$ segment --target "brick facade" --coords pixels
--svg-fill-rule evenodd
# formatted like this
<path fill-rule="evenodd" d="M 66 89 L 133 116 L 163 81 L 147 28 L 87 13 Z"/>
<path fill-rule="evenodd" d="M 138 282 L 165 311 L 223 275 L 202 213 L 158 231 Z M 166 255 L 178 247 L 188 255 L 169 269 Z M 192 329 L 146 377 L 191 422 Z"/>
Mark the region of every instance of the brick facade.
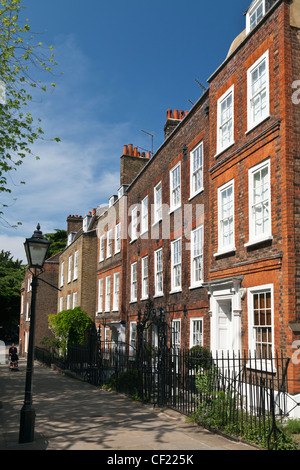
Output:
<path fill-rule="evenodd" d="M 40 341 L 43 336 L 52 337 L 52 333 L 49 329 L 48 320 L 48 314 L 56 312 L 57 304 L 57 290 L 45 283 L 44 280 L 54 286 L 58 286 L 59 254 L 57 254 L 45 261 L 43 273 L 39 276 L 36 300 L 35 342 L 35 346 L 40 346 Z M 26 269 L 25 278 L 21 287 L 21 304 L 20 315 L 19 338 L 19 354 L 23 356 L 26 355 L 28 348 L 30 321 L 31 289 L 31 281 L 32 275 L 28 269 Z"/>
<path fill-rule="evenodd" d="M 153 156 L 140 153 L 136 147 L 125 145 L 120 161 L 120 188 L 117 196 L 112 196 L 108 207 L 91 215 L 89 231 L 83 231 L 83 219 L 76 216 L 68 217 L 68 233 L 73 240 L 60 257 L 60 266 L 64 260 L 64 283 L 60 296 L 66 309 L 66 297 L 77 291 L 77 303 L 94 318 L 97 327 L 101 326 L 106 339 L 134 341 L 134 326 L 150 299 L 155 308 L 165 308 L 169 345 L 187 348 L 199 343 L 216 352 L 255 351 L 268 356 L 280 349 L 285 356 L 292 358 L 300 331 L 300 234 L 300 171 L 299 148 L 300 98 L 300 0 L 268 0 L 265 15 L 251 31 L 245 30 L 233 42 L 226 59 L 208 80 L 210 86 L 189 112 L 168 110 L 165 128 L 165 140 Z M 300 392 L 299 365 L 292 361 L 289 370 L 293 395 Z M 68 259 L 78 251 L 78 277 L 67 282 Z M 120 250 L 116 250 L 116 226 L 121 223 Z M 114 308 L 115 274 L 119 282 L 118 301 Z M 108 278 L 110 289 L 106 290 Z"/>
<path fill-rule="evenodd" d="M 97 244 L 97 237 L 95 223 L 97 215 L 95 209 L 84 218 L 76 216 L 69 216 L 67 220 L 68 226 L 67 233 L 68 237 L 72 235 L 65 250 L 61 254 L 59 260 L 60 267 L 58 284 L 60 291 L 58 298 L 58 303 L 56 307 L 56 311 L 60 311 L 78 306 L 92 318 L 94 319 L 96 298 L 96 258 L 95 256 Z"/>
<path fill-rule="evenodd" d="M 142 282 L 142 258 L 148 257 L 148 298 L 154 300 L 154 308 L 164 307 L 166 311 L 168 324 L 173 320 L 181 320 L 181 345 L 189 348 L 190 330 L 190 318 L 199 318 L 203 320 L 203 336 L 209 348 L 209 331 L 208 300 L 206 289 L 199 287 L 192 290 L 190 277 L 191 253 L 189 248 L 191 230 L 200 224 L 206 225 L 206 214 L 201 207 L 207 205 L 208 193 L 207 189 L 194 196 L 190 205 L 190 152 L 201 143 L 203 143 L 203 154 L 208 156 L 208 117 L 207 113 L 208 95 L 204 95 L 184 119 L 179 122 L 173 133 L 167 135 L 165 142 L 148 163 L 138 177 L 129 187 L 127 191 L 128 199 L 128 223 L 129 231 L 127 248 L 126 325 L 137 320 L 138 310 L 144 311 L 146 307 L 147 300 L 141 300 L 142 296 L 141 288 Z M 180 292 L 171 293 L 171 242 L 179 238 L 181 239 L 181 251 L 182 255 L 181 276 L 182 280 Z M 181 189 L 181 207 L 175 211 L 170 213 L 170 170 L 180 163 Z M 130 228 L 132 224 L 132 209 L 138 208 L 138 234 L 142 231 L 141 221 L 142 217 L 141 202 L 148 195 L 148 230 L 134 241 L 130 239 Z M 162 247 L 163 259 L 163 295 L 155 296 L 155 252 Z M 162 220 L 154 224 L 154 213 L 155 207 L 154 188 L 161 181 L 163 211 Z M 137 301 L 131 301 L 131 266 L 137 262 Z M 208 160 L 204 157 L 204 178 L 208 176 Z M 167 122 L 169 121 L 170 111 L 167 112 Z M 196 213 L 198 209 L 198 220 L 196 220 Z M 206 179 L 203 185 L 207 188 Z M 190 208 L 194 214 L 188 213 Z M 204 252 L 204 259 L 208 253 Z M 204 267 L 208 263 L 204 261 Z M 169 342 L 171 337 L 169 330 Z"/>

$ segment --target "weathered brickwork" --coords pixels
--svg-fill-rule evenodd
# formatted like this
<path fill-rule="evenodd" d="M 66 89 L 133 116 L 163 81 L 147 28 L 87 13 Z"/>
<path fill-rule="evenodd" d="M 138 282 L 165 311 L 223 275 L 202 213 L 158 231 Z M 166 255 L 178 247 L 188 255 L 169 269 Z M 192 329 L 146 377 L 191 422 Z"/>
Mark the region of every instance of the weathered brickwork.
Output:
<path fill-rule="evenodd" d="M 36 307 L 35 336 L 34 341 L 36 346 L 40 346 L 40 340 L 45 336 L 52 337 L 52 334 L 49 328 L 48 318 L 49 314 L 56 312 L 57 300 L 57 291 L 42 280 L 44 280 L 53 286 L 57 286 L 58 282 L 59 260 L 59 254 L 57 254 L 47 260 L 44 265 L 44 272 L 39 276 L 36 300 Z M 23 356 L 27 354 L 28 348 L 30 321 L 31 295 L 31 282 L 32 276 L 29 270 L 26 268 L 25 279 L 22 284 L 21 293 L 20 326 L 19 329 L 19 354 Z"/>
<path fill-rule="evenodd" d="M 208 104 L 208 97 L 206 93 L 194 108 L 177 127 L 173 134 L 167 138 L 159 150 L 132 184 L 128 187 L 128 227 L 126 295 L 126 324 L 137 320 L 138 312 L 146 309 L 147 300 L 142 300 L 142 258 L 148 256 L 148 298 L 154 301 L 154 308 L 164 307 L 166 311 L 167 319 L 170 326 L 171 320 L 181 319 L 181 345 L 189 348 L 190 328 L 190 318 L 202 317 L 203 321 L 203 335 L 205 344 L 209 347 L 209 332 L 208 301 L 206 289 L 202 287 L 191 289 L 190 268 L 190 231 L 199 224 L 206 226 L 206 214 L 201 207 L 206 204 L 208 196 L 208 188 L 206 178 L 203 184 L 204 190 L 194 197 L 191 205 L 190 194 L 190 153 L 199 143 L 203 141 L 204 169 L 203 174 L 208 176 L 208 116 L 206 111 Z M 171 241 L 181 237 L 181 276 L 182 280 L 180 292 L 171 294 Z M 175 211 L 170 213 L 170 170 L 179 162 L 181 166 L 181 207 Z M 137 231 L 141 234 L 141 202 L 148 195 L 148 230 L 135 240 L 131 240 L 130 229 L 132 222 L 131 211 L 138 204 L 138 222 Z M 155 253 L 161 247 L 163 251 L 163 296 L 155 297 Z M 161 181 L 162 190 L 163 216 L 160 222 L 154 224 L 154 188 Z M 131 301 L 131 265 L 137 262 L 137 301 Z M 208 253 L 204 251 L 204 270 L 207 265 L 206 257 Z M 196 206 L 202 215 L 196 220 Z M 193 211 L 193 216 L 189 217 L 189 209 Z"/>
<path fill-rule="evenodd" d="M 90 220 L 89 231 L 83 231 L 83 219 L 79 218 L 81 228 L 77 225 L 71 229 L 72 233 L 76 227 L 77 231 L 72 242 L 66 248 L 60 256 L 59 260 L 60 266 L 58 283 L 60 291 L 56 308 L 58 312 L 65 309 L 80 306 L 82 310 L 86 312 L 94 319 L 96 298 L 96 262 L 97 236 L 95 226 L 96 214 L 94 210 L 93 218 Z M 70 261 L 70 270 L 69 267 L 69 259 Z M 77 264 L 77 269 L 74 265 Z"/>
<path fill-rule="evenodd" d="M 73 294 L 77 292 L 76 302 L 91 315 L 105 340 L 136 341 L 130 334 L 132 325 L 152 300 L 154 309 L 165 308 L 169 344 L 187 348 L 199 342 L 215 352 L 252 351 L 270 356 L 280 349 L 286 357 L 292 358 L 300 333 L 300 158 L 299 152 L 300 96 L 300 0 L 269 1 L 266 15 L 251 32 L 244 32 L 233 42 L 228 56 L 209 79 L 209 87 L 189 112 L 167 110 L 165 140 L 153 156 L 139 153 L 137 147 L 125 145 L 120 161 L 120 190 L 111 199 L 107 208 L 93 213 L 88 232 L 83 231 L 84 218 L 69 215 L 67 231 L 73 239 L 60 257 L 60 267 L 64 262 L 64 275 L 59 274 L 59 285 L 62 289 L 58 299 L 58 310 L 67 308 L 67 295 L 72 309 Z M 300 392 L 300 378 L 299 365 L 292 361 L 289 370 L 292 394 Z M 71 254 L 73 262 L 78 252 L 77 275 L 68 281 L 68 261 Z M 192 233 L 196 228 L 201 239 L 203 229 L 203 246 L 199 241 L 197 254 L 192 248 Z M 195 255 L 201 255 L 202 273 L 195 282 Z M 202 178 L 196 193 L 191 192 L 196 178 L 193 162 L 198 165 L 197 178 Z M 120 223 L 120 249 L 116 249 L 116 228 Z M 157 201 L 162 202 L 161 215 L 157 221 Z M 162 248 L 162 264 L 158 263 L 156 256 Z M 171 204 L 173 200 L 180 203 L 174 209 Z M 175 320 L 180 327 L 175 335 Z M 157 275 L 157 268 L 162 270 L 162 275 Z"/>

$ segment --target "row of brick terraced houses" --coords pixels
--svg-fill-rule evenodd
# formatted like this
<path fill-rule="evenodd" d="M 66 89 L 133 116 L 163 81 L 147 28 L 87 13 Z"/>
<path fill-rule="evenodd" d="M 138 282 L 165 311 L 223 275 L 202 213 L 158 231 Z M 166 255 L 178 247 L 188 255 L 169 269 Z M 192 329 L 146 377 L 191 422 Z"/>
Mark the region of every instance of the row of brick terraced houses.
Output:
<path fill-rule="evenodd" d="M 98 207 L 86 216 L 69 216 L 67 220 L 68 244 L 64 251 L 46 262 L 45 276 L 56 266 L 58 288 L 57 311 L 79 306 L 90 315 L 106 340 L 123 341 L 135 346 L 138 312 L 144 312 L 149 299 L 155 308 L 164 307 L 170 331 L 170 341 L 174 347 L 189 348 L 199 343 L 214 351 L 253 351 L 268 358 L 278 350 L 293 358 L 289 372 L 291 381 L 290 394 L 300 394 L 300 366 L 296 350 L 299 345 L 300 323 L 300 155 L 299 148 L 300 102 L 299 86 L 300 74 L 300 0 L 254 0 L 245 13 L 246 29 L 233 41 L 227 57 L 208 80 L 209 86 L 189 112 L 167 111 L 164 142 L 153 156 L 141 154 L 131 145 L 124 145 L 120 168 L 120 185 L 105 207 Z M 22 290 L 20 343 L 22 352 L 26 352 L 26 328 L 28 317 L 28 283 Z M 47 320 L 43 331 L 41 313 L 36 334 L 46 334 Z M 155 343 L 157 336 L 154 329 L 148 340 Z"/>

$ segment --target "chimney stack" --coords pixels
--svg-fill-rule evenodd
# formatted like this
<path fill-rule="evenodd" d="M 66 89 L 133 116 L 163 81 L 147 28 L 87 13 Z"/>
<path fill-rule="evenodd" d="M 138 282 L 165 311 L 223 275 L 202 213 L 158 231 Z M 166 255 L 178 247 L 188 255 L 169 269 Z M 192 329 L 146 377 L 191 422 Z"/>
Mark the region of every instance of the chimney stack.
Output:
<path fill-rule="evenodd" d="M 140 153 L 138 150 L 138 147 L 133 147 L 133 144 L 123 145 L 123 154 L 121 158 L 120 184 L 120 186 L 124 185 L 129 185 L 146 164 L 150 158 L 150 152 L 145 153 L 145 152 Z"/>
<path fill-rule="evenodd" d="M 169 109 L 167 111 L 167 119 L 164 128 L 165 138 L 166 140 L 169 136 L 174 130 L 180 122 L 188 113 L 188 111 L 181 111 Z"/>

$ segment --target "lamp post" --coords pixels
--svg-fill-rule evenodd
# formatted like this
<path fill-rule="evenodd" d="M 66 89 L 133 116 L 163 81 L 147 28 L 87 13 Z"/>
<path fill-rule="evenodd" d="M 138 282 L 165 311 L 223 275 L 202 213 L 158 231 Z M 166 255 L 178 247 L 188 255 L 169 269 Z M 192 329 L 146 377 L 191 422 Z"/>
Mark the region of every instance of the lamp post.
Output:
<path fill-rule="evenodd" d="M 34 434 L 35 412 L 32 406 L 32 386 L 33 364 L 34 340 L 35 319 L 36 301 L 37 280 L 38 276 L 42 271 L 50 243 L 49 241 L 45 240 L 38 224 L 37 228 L 31 238 L 27 238 L 24 244 L 25 249 L 28 262 L 28 267 L 32 275 L 32 286 L 31 309 L 29 339 L 27 363 L 24 404 L 21 410 L 19 437 L 19 443 L 23 443 L 32 442 L 34 439 Z"/>

